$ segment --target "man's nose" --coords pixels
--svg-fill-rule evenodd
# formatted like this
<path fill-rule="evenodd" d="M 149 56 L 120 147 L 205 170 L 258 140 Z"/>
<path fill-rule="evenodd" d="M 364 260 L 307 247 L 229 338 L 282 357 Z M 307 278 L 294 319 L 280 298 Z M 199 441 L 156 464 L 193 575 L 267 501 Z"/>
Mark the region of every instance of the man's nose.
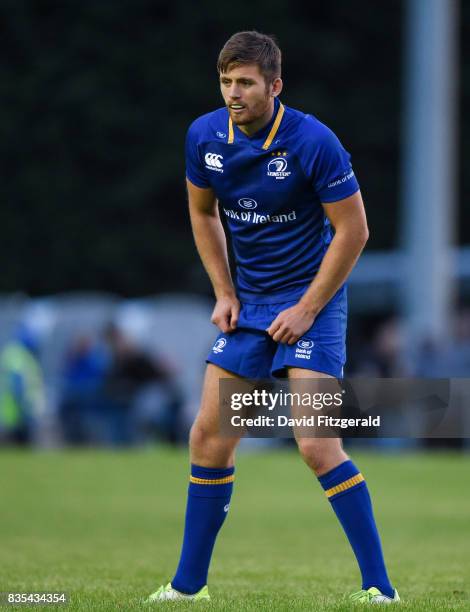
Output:
<path fill-rule="evenodd" d="M 236 99 L 240 97 L 240 93 L 239 89 L 237 85 L 232 85 L 229 90 L 229 98 L 234 99 Z"/>

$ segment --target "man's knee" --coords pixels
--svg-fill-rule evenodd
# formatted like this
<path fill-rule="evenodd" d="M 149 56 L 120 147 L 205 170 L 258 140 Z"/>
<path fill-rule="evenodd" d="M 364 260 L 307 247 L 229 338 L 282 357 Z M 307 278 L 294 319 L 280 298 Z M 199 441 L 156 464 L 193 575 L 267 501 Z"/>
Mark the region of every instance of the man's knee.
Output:
<path fill-rule="evenodd" d="M 191 428 L 189 440 L 191 450 L 192 449 L 201 449 L 205 447 L 212 440 L 216 434 L 216 432 L 214 432 L 208 427 L 196 421 Z"/>
<path fill-rule="evenodd" d="M 312 438 L 298 438 L 297 442 L 300 454 L 307 465 L 318 475 L 322 475 L 335 467 L 347 458 L 343 450 L 339 440 Z"/>
<path fill-rule="evenodd" d="M 232 455 L 238 443 L 238 439 L 226 438 L 220 436 L 218 431 L 200 422 L 196 421 L 193 426 L 190 433 L 190 448 L 192 455 L 200 456 L 202 455 L 209 458 L 228 460 Z"/>
<path fill-rule="evenodd" d="M 310 468 L 316 472 L 320 472 L 323 467 L 323 459 L 322 454 L 320 451 L 318 441 L 313 439 L 307 438 L 299 438 L 297 442 L 300 454 L 305 462 Z"/>

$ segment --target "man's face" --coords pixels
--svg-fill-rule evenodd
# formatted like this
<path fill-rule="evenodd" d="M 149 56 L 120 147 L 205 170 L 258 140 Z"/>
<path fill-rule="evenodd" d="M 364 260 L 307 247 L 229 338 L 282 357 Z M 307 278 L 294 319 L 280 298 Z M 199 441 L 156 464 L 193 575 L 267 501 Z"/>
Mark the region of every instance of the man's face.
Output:
<path fill-rule="evenodd" d="M 272 113 L 273 89 L 273 84 L 267 85 L 264 78 L 256 64 L 240 65 L 220 74 L 220 82 L 221 92 L 233 123 L 237 125 L 246 125 L 256 121 L 271 111 Z"/>

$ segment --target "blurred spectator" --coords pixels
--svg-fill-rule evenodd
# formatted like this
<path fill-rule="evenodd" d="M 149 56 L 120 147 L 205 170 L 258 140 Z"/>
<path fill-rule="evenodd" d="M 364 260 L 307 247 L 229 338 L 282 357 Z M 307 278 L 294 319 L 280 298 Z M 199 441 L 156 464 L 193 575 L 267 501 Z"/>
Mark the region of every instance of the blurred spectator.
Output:
<path fill-rule="evenodd" d="M 397 317 L 393 316 L 381 322 L 371 335 L 369 331 L 355 341 L 360 345 L 356 355 L 353 359 L 353 366 L 350 373 L 355 376 L 364 376 L 384 378 L 407 376 L 407 369 L 402 359 L 403 353 L 403 344 L 404 340 L 403 335 L 402 323 Z"/>
<path fill-rule="evenodd" d="M 115 324 L 110 324 L 104 331 L 104 344 L 88 336 L 80 336 L 74 342 L 67 356 L 64 374 L 64 382 L 59 414 L 65 443 L 81 444 L 130 445 L 161 438 L 173 442 L 179 441 L 179 417 L 182 405 L 182 397 L 174 382 L 172 373 L 163 363 L 152 358 Z"/>
<path fill-rule="evenodd" d="M 416 366 L 416 375 L 428 378 L 468 378 L 470 370 L 470 307 L 464 307 L 455 314 L 451 332 L 446 343 L 425 342 L 421 348 Z M 423 439 L 423 445 L 428 448 L 437 448 L 441 447 L 454 448 L 463 448 L 465 444 L 465 438 L 452 438 L 448 439 Z M 469 406 L 462 404 L 461 409 L 463 415 Z"/>
<path fill-rule="evenodd" d="M 43 377 L 40 363 L 38 359 L 39 347 L 39 342 L 37 337 L 30 328 L 23 324 L 18 329 L 13 339 L 5 345 L 0 354 L 0 441 L 16 444 L 29 444 L 34 440 L 35 428 L 38 420 L 45 414 L 45 391 Z"/>
<path fill-rule="evenodd" d="M 89 336 L 79 336 L 73 343 L 66 357 L 62 395 L 59 411 L 59 417 L 65 442 L 73 444 L 80 444 L 98 442 L 103 438 L 103 426 L 100 407 L 102 390 L 109 366 L 109 358 L 104 347 Z"/>
<path fill-rule="evenodd" d="M 172 374 L 162 361 L 158 361 L 152 358 L 139 347 L 114 324 L 110 324 L 104 333 L 111 352 L 111 361 L 105 384 L 106 405 L 111 425 L 113 442 L 118 444 L 142 441 L 159 435 L 174 443 L 179 439 L 178 422 L 183 400 L 173 380 Z"/>
<path fill-rule="evenodd" d="M 431 378 L 439 378 L 468 377 L 470 372 L 470 307 L 465 307 L 456 313 L 453 323 L 453 331 L 446 343 L 442 343 L 438 344 L 431 341 L 424 343 L 421 349 L 416 366 L 416 375 Z"/>

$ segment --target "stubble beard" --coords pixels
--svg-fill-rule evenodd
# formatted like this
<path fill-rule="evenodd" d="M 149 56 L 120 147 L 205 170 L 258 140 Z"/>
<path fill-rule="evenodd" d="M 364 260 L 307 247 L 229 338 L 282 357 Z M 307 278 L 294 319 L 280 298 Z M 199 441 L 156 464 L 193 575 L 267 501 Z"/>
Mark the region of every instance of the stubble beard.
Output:
<path fill-rule="evenodd" d="M 245 126 L 250 124 L 260 119 L 267 112 L 269 108 L 269 103 L 270 97 L 267 93 L 266 96 L 262 103 L 256 103 L 252 110 L 246 108 L 243 114 L 240 117 L 239 115 L 230 113 L 231 118 L 234 124 L 238 126 Z"/>

